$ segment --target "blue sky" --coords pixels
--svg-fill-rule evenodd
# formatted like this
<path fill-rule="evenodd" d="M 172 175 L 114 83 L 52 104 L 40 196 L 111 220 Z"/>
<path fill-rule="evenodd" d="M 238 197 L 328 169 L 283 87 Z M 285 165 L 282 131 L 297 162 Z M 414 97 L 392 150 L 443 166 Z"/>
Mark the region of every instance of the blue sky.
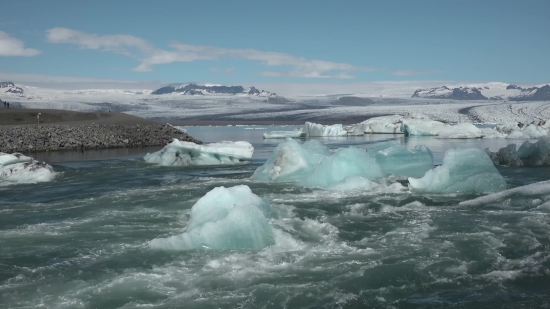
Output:
<path fill-rule="evenodd" d="M 238 85 L 241 81 L 306 83 L 319 82 L 352 83 L 378 81 L 443 80 L 462 81 L 499 81 L 519 83 L 540 83 L 550 81 L 550 0 L 510 1 L 506 0 L 372 1 L 174 1 L 128 1 L 40 1 L 27 0 L 23 1 L 1 1 L 0 38 L 0 71 L 9 73 L 66 76 L 95 79 L 177 82 L 197 81 Z"/>

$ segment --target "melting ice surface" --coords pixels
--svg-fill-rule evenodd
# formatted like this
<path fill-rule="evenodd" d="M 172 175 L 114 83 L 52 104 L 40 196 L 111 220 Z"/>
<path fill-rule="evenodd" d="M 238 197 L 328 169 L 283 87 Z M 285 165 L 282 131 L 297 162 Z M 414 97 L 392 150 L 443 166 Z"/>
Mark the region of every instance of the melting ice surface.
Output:
<path fill-rule="evenodd" d="M 346 136 L 348 133 L 341 124 L 328 125 L 316 124 L 318 123 L 305 122 L 305 131 L 309 137 L 323 137 L 330 136 L 335 137 L 342 136 Z"/>
<path fill-rule="evenodd" d="M 36 161 L 32 158 L 19 153 L 8 154 L 0 152 L 0 185 L 5 185 L 29 183 L 47 182 L 53 180 L 56 174 L 51 166 L 43 162 Z"/>
<path fill-rule="evenodd" d="M 400 176 L 422 176 L 433 167 L 433 156 L 430 150 L 424 146 L 418 146 L 413 150 L 409 150 L 403 146 L 391 143 L 380 144 L 372 147 L 367 151 L 355 147 L 341 148 L 333 152 L 320 142 L 316 140 L 311 140 L 301 144 L 293 139 L 288 139 L 277 146 L 265 164 L 256 169 L 251 178 L 271 182 L 296 182 L 302 186 L 313 187 L 324 187 L 334 190 L 371 189 L 377 185 L 380 180 L 389 175 Z"/>
<path fill-rule="evenodd" d="M 263 137 L 266 139 L 271 139 L 292 138 L 300 138 L 307 137 L 307 133 L 302 129 L 298 129 L 300 130 L 286 131 L 272 131 L 264 133 L 263 132 Z"/>
<path fill-rule="evenodd" d="M 526 141 L 516 150 L 516 144 L 511 144 L 498 150 L 497 152 L 491 152 L 487 149 L 486 151 L 496 165 L 510 166 L 514 167 L 523 166 L 550 166 L 550 137 L 543 137 L 537 140 L 539 141 L 533 143 Z"/>
<path fill-rule="evenodd" d="M 254 148 L 249 142 L 243 141 L 231 142 L 225 141 L 203 145 L 199 145 L 191 142 L 181 141 L 174 139 L 172 142 L 159 151 L 154 153 L 148 153 L 143 159 L 148 163 L 152 163 L 164 166 L 175 166 L 206 165 L 236 164 L 251 158 L 253 154 Z"/>
<path fill-rule="evenodd" d="M 191 210 L 190 219 L 184 234 L 152 240 L 150 246 L 157 249 L 187 250 L 200 248 L 219 249 L 246 249 L 259 250 L 274 244 L 274 236 L 270 225 L 265 216 L 271 214 L 270 204 L 253 193 L 247 185 L 241 185 L 229 188 L 219 187 L 213 189 L 195 203 Z"/>
<path fill-rule="evenodd" d="M 506 182 L 494 166 L 492 161 L 483 150 L 476 148 L 463 148 L 459 149 L 451 149 L 447 151 L 443 160 L 443 164 L 429 171 L 421 178 L 409 178 L 409 185 L 411 189 L 418 191 L 438 193 L 480 193 L 497 192 L 506 189 Z"/>

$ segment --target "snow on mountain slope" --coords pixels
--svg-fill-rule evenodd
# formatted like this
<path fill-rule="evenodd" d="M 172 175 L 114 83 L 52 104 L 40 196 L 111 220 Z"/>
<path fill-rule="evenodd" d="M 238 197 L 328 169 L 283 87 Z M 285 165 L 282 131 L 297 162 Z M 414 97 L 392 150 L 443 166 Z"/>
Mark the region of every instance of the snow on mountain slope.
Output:
<path fill-rule="evenodd" d="M 253 86 L 246 89 L 241 86 L 226 86 L 214 84 L 201 84 L 189 83 L 191 84 L 177 85 L 169 85 L 158 89 L 150 93 L 157 95 L 170 94 L 193 95 L 245 95 L 265 97 L 276 97 L 277 94 L 266 91 L 257 89 Z"/>
<path fill-rule="evenodd" d="M 23 95 L 24 91 L 22 88 L 16 86 L 14 83 L 10 82 L 0 82 L 0 93 L 6 94 L 17 95 Z"/>
<path fill-rule="evenodd" d="M 550 85 L 545 85 L 536 87 L 526 88 L 511 84 L 495 82 L 484 84 L 478 84 L 462 86 L 444 86 L 427 89 L 417 89 L 412 96 L 412 98 L 444 99 L 463 100 L 500 100 L 523 101 L 541 101 L 550 100 Z"/>

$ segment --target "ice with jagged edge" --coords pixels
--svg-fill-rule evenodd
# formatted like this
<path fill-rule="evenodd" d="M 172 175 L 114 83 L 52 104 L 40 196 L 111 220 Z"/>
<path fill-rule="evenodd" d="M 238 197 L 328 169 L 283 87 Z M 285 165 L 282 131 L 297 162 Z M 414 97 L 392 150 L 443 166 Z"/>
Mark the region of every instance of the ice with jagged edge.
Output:
<path fill-rule="evenodd" d="M 430 151 L 424 146 L 420 146 L 413 150 L 409 150 L 400 145 L 392 144 L 386 144 L 375 146 L 366 151 L 353 147 L 341 148 L 332 153 L 325 145 L 316 140 L 311 140 L 301 144 L 294 140 L 288 139 L 276 147 L 264 165 L 257 168 L 251 178 L 271 182 L 294 182 L 305 187 L 318 187 L 330 190 L 353 190 L 358 189 L 369 190 L 380 185 L 385 185 L 384 179 L 389 175 L 400 176 L 422 175 L 433 167 L 433 157 Z"/>
<path fill-rule="evenodd" d="M 158 238 L 150 241 L 149 246 L 155 249 L 182 250 L 188 250 L 204 248 L 223 250 L 260 250 L 275 244 L 273 231 L 266 217 L 270 216 L 272 212 L 269 203 L 253 193 L 247 185 L 240 185 L 228 188 L 222 187 L 214 188 L 196 202 L 191 209 L 189 222 L 184 233 L 166 238 Z"/>
<path fill-rule="evenodd" d="M 355 136 L 367 134 L 401 134 L 405 133 L 400 130 L 403 120 L 408 119 L 429 119 L 428 117 L 422 114 L 414 113 L 410 113 L 404 116 L 400 115 L 393 115 L 374 117 L 366 120 L 360 123 L 346 126 L 345 129 L 349 135 Z"/>
<path fill-rule="evenodd" d="M 47 182 L 53 180 L 56 175 L 52 167 L 44 162 L 37 161 L 32 158 L 19 153 L 15 153 L 9 154 L 0 152 L 0 185 L 25 184 L 32 183 Z"/>
<path fill-rule="evenodd" d="M 438 138 L 453 139 L 459 139 L 480 138 L 484 136 L 483 131 L 471 123 L 460 123 L 455 125 L 451 125 L 432 120 L 414 119 L 405 119 L 401 124 L 400 130 L 407 136 L 437 136 Z"/>
<path fill-rule="evenodd" d="M 299 130 L 285 131 L 272 131 L 264 133 L 263 134 L 264 139 L 273 139 L 294 138 L 303 138 L 307 137 L 307 133 L 302 129 L 297 129 Z"/>
<path fill-rule="evenodd" d="M 494 164 L 498 165 L 515 167 L 524 166 L 550 166 L 550 137 L 545 136 L 539 139 L 537 142 L 533 143 L 526 141 L 516 150 L 516 144 L 510 144 L 505 147 L 501 148 L 496 152 L 491 152 L 487 149 L 485 150 L 494 163 Z"/>
<path fill-rule="evenodd" d="M 237 164 L 250 159 L 253 154 L 254 148 L 249 142 L 243 141 L 239 141 L 235 142 L 225 141 L 203 145 L 201 145 L 191 142 L 181 141 L 174 139 L 173 141 L 158 152 L 150 153 L 144 156 L 144 160 L 148 163 L 157 164 L 163 166 L 179 166 L 202 165 L 210 165 Z"/>
<path fill-rule="evenodd" d="M 459 203 L 459 206 L 466 207 L 491 207 L 504 208 L 527 209 L 532 209 L 545 212 L 550 212 L 550 181 L 548 180 L 506 190 Z"/>
<path fill-rule="evenodd" d="M 506 189 L 506 183 L 504 179 L 500 174 L 489 157 L 483 150 L 475 148 L 449 149 L 445 154 L 442 165 L 435 168 L 429 171 L 421 178 L 409 178 L 409 187 L 414 191 L 437 193 L 484 193 L 497 192 Z"/>
<path fill-rule="evenodd" d="M 386 175 L 390 175 L 408 177 L 421 177 L 434 166 L 433 159 L 433 155 L 430 149 L 423 145 L 418 145 L 412 150 L 398 144 L 392 143 L 382 143 L 369 147 L 367 150 L 368 153 L 375 157 L 377 163 L 379 164 Z"/>
<path fill-rule="evenodd" d="M 508 139 L 535 139 L 548 136 L 550 132 L 550 126 L 550 122 L 548 122 L 549 125 L 542 125 L 542 126 L 534 124 L 530 124 L 522 128 L 513 129 L 506 137 Z"/>
<path fill-rule="evenodd" d="M 347 131 L 343 128 L 342 124 L 326 125 L 319 124 L 310 122 L 305 122 L 305 131 L 309 137 L 332 137 L 347 136 Z"/>

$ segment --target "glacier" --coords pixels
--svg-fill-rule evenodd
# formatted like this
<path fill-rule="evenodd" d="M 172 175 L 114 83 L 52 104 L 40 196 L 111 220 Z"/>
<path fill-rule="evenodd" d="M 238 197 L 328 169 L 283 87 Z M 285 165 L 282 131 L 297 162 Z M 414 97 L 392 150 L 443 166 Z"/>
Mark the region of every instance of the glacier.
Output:
<path fill-rule="evenodd" d="M 413 191 L 417 191 L 435 193 L 484 193 L 497 192 L 506 189 L 506 183 L 504 179 L 500 174 L 489 157 L 483 150 L 475 148 L 449 149 L 445 154 L 442 165 L 430 170 L 422 178 L 408 178 L 409 186 Z"/>
<path fill-rule="evenodd" d="M 319 124 L 315 123 L 307 122 L 305 124 L 305 131 L 309 137 L 321 137 L 328 136 L 332 137 L 347 136 L 348 132 L 343 128 L 342 124 L 326 125 Z"/>
<path fill-rule="evenodd" d="M 272 139 L 293 138 L 302 138 L 307 137 L 307 133 L 302 129 L 298 129 L 300 130 L 284 131 L 272 131 L 264 133 L 263 134 L 264 139 Z"/>
<path fill-rule="evenodd" d="M 421 177 L 428 171 L 434 167 L 433 159 L 433 155 L 430 149 L 423 145 L 418 145 L 412 151 L 401 145 L 393 143 L 382 143 L 377 145 L 372 146 L 367 149 L 367 153 L 368 153 L 375 157 L 377 163 L 379 164 L 386 175 L 390 175 L 408 177 Z"/>
<path fill-rule="evenodd" d="M 225 141 L 203 145 L 199 145 L 191 142 L 180 141 L 175 138 L 172 142 L 159 151 L 145 155 L 144 160 L 148 163 L 157 164 L 163 166 L 178 166 L 201 165 L 211 165 L 234 164 L 240 163 L 251 158 L 253 154 L 254 148 L 249 142 L 243 141 L 231 142 Z"/>
<path fill-rule="evenodd" d="M 181 250 L 204 249 L 231 250 L 260 250 L 275 244 L 273 231 L 266 217 L 270 216 L 272 211 L 269 203 L 253 193 L 247 185 L 240 185 L 228 188 L 217 187 L 208 192 L 192 206 L 189 221 L 184 233 L 166 238 L 158 238 L 150 241 L 149 246 L 154 249 Z"/>
<path fill-rule="evenodd" d="M 0 152 L 0 185 L 26 184 L 52 181 L 56 175 L 52 167 L 44 162 L 37 161 L 32 158 L 19 153 L 15 153 L 9 154 Z"/>

